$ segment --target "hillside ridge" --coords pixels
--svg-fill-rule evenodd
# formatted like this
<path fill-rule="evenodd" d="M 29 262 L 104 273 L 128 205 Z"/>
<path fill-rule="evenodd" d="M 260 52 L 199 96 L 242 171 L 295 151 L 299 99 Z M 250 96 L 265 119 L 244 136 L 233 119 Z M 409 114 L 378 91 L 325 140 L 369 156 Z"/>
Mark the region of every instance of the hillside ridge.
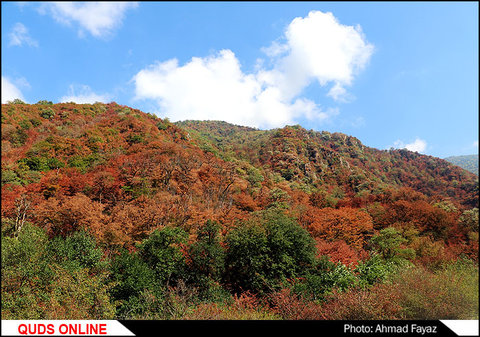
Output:
<path fill-rule="evenodd" d="M 479 169 L 479 158 L 478 154 L 474 155 L 451 156 L 443 159 L 464 169 L 477 175 L 478 177 Z"/>
<path fill-rule="evenodd" d="M 447 293 L 435 308 L 456 318 L 475 317 L 475 290 L 478 285 L 478 222 L 478 177 L 444 160 L 405 150 L 379 150 L 364 146 L 357 138 L 340 133 L 307 130 L 297 125 L 262 131 L 220 122 L 175 122 L 116 103 L 74 104 L 43 101 L 37 104 L 2 104 L 2 168 L 2 316 L 11 319 L 33 318 L 150 319 L 272 318 L 295 319 L 343 319 L 352 315 L 339 313 L 337 305 L 344 310 L 365 309 L 363 301 L 352 304 L 352 298 L 376 297 L 371 307 L 388 307 L 391 298 L 403 298 L 400 309 L 394 309 L 388 318 L 419 319 L 431 309 L 431 294 Z M 467 275 L 460 287 L 455 275 Z M 421 293 L 421 303 L 407 301 Z M 376 311 L 367 317 L 381 318 L 385 315 Z M 85 298 L 78 303 L 70 299 Z M 292 314 L 292 307 L 301 311 Z"/>

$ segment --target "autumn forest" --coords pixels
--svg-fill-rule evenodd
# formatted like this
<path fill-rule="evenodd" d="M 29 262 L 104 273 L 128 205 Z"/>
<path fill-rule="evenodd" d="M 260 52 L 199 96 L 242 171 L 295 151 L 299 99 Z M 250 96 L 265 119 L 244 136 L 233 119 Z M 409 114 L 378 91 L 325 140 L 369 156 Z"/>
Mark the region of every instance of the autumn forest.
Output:
<path fill-rule="evenodd" d="M 307 130 L 297 125 L 267 131 L 215 121 L 191 121 L 175 122 L 116 103 L 77 104 L 42 101 L 32 105 L 16 100 L 1 107 L 2 200 L 1 293 L 2 319 L 172 319 L 221 320 L 478 319 L 478 176 L 444 160 L 404 149 L 380 150 L 363 145 L 360 140 L 345 134 Z"/>

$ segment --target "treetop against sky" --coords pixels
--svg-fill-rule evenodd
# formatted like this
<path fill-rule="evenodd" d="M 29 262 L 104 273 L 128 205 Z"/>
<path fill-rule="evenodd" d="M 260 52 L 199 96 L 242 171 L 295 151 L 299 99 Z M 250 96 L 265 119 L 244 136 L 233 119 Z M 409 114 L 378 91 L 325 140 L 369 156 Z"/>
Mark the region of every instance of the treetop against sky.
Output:
<path fill-rule="evenodd" d="M 342 132 L 356 136 L 366 145 L 382 149 L 403 148 L 440 157 L 478 152 L 478 2 L 429 3 L 255 2 L 158 2 L 44 3 L 22 2 L 2 2 L 2 103 L 18 98 L 28 103 L 44 100 L 84 103 L 99 101 L 129 105 L 174 121 L 187 119 L 218 120 L 265 129 L 298 123 L 308 129 Z"/>

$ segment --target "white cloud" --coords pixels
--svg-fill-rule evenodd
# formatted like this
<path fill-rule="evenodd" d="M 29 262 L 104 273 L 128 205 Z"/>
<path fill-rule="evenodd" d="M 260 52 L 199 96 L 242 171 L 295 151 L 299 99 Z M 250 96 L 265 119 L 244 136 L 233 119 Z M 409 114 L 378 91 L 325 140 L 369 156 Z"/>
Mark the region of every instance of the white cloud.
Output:
<path fill-rule="evenodd" d="M 268 47 L 265 47 L 261 48 L 261 51 L 270 57 L 275 57 L 280 55 L 283 54 L 288 51 L 288 45 L 284 44 L 280 44 L 279 42 L 275 41 Z"/>
<path fill-rule="evenodd" d="M 50 2 L 42 4 L 38 11 L 43 14 L 48 13 L 57 21 L 63 24 L 68 25 L 77 24 L 79 28 L 78 34 L 83 37 L 86 31 L 98 38 L 104 38 L 112 35 L 114 29 L 121 25 L 126 11 L 131 8 L 136 8 L 139 4 L 135 2 L 113 2 L 108 1 L 104 2 Z"/>
<path fill-rule="evenodd" d="M 93 92 L 89 86 L 85 85 L 78 86 L 70 85 L 69 89 L 69 93 L 65 96 L 61 97 L 59 101 L 62 102 L 74 102 L 79 104 L 100 102 L 107 103 L 111 101 L 111 96 L 108 94 L 104 94 L 100 95 Z"/>
<path fill-rule="evenodd" d="M 16 86 L 23 88 L 30 89 L 31 87 L 30 83 L 24 77 L 20 77 L 16 79 L 15 78 L 14 84 L 15 82 Z"/>
<path fill-rule="evenodd" d="M 297 99 L 293 102 L 284 99 L 279 89 L 273 86 L 265 86 L 256 74 L 246 74 L 241 71 L 239 61 L 231 50 L 222 50 L 216 55 L 205 58 L 194 58 L 183 66 L 179 66 L 176 59 L 157 63 L 137 73 L 133 79 L 135 83 L 136 99 L 154 99 L 158 104 L 161 112 L 165 112 L 173 120 L 195 119 L 200 120 L 222 120 L 237 124 L 259 127 L 277 127 L 293 123 L 295 117 L 303 116 L 310 119 L 324 120 L 327 116 L 327 112 L 323 112 L 314 102 L 303 98 Z"/>
<path fill-rule="evenodd" d="M 350 121 L 350 125 L 356 128 L 358 128 L 364 126 L 365 126 L 366 123 L 364 118 L 361 116 L 354 118 Z"/>
<path fill-rule="evenodd" d="M 340 24 L 331 12 L 311 11 L 306 18 L 296 17 L 286 29 L 284 45 L 280 45 L 276 42 L 270 47 L 275 51 L 287 51 L 285 55 L 278 60 L 275 66 L 278 84 L 285 94 L 293 96 L 301 92 L 303 88 L 313 80 L 317 80 L 321 87 L 331 83 L 335 84 L 328 94 L 335 99 L 339 99 L 346 93 L 345 86 L 351 85 L 356 74 L 366 66 L 375 48 L 365 38 L 360 26 L 353 27 Z"/>
<path fill-rule="evenodd" d="M 393 147 L 395 148 L 402 149 L 406 149 L 415 152 L 424 153 L 427 147 L 427 143 L 426 141 L 419 138 L 416 138 L 412 143 L 404 144 L 404 142 L 400 140 L 395 141 Z"/>
<path fill-rule="evenodd" d="M 351 85 L 356 74 L 366 66 L 374 47 L 366 42 L 359 27 L 346 26 L 339 24 L 332 14 L 313 11 L 306 18 L 295 18 L 287 28 L 284 37 L 285 43 L 273 42 L 270 47 L 261 49 L 270 57 L 270 68 L 266 68 L 264 60 L 257 59 L 254 72 L 249 74 L 243 72 L 239 61 L 231 50 L 222 50 L 216 54 L 204 58 L 194 57 L 184 65 L 179 65 L 177 60 L 173 59 L 162 62 L 158 61 L 137 73 L 132 79 L 135 85 L 135 99 L 145 99 L 154 100 L 158 105 L 160 114 L 165 115 L 174 120 L 194 119 L 207 120 L 224 120 L 232 123 L 260 127 L 278 127 L 294 123 L 300 118 L 318 121 L 323 121 L 333 115 L 338 114 L 338 109 L 322 109 L 316 102 L 300 96 L 304 90 L 315 78 L 321 85 L 334 84 L 328 95 L 339 101 L 348 97 L 345 86 Z"/>
<path fill-rule="evenodd" d="M 29 36 L 28 29 L 22 23 L 18 22 L 14 26 L 12 30 L 9 34 L 9 38 L 10 40 L 9 45 L 12 46 L 21 46 L 25 44 L 29 46 L 38 47 L 38 42 Z"/>
<path fill-rule="evenodd" d="M 9 102 L 7 101 L 12 101 L 15 99 L 19 99 L 23 101 L 25 101 L 25 100 L 20 90 L 7 78 L 3 76 L 1 78 L 1 103 L 3 104 Z"/>
<path fill-rule="evenodd" d="M 336 101 L 344 103 L 347 103 L 354 100 L 354 96 L 348 92 L 347 91 L 344 87 L 337 82 L 332 87 L 326 95 L 331 97 Z"/>

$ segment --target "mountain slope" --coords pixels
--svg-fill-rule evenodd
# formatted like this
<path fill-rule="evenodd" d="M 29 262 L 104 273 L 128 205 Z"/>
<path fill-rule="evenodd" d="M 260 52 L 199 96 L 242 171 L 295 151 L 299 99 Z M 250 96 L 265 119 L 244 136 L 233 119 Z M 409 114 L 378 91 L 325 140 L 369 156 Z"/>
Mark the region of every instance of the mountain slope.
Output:
<path fill-rule="evenodd" d="M 116 104 L 54 104 L 44 101 L 39 104 L 2 104 L 2 204 L 2 315 L 11 319 L 114 319 L 242 318 L 337 319 L 353 316 L 338 316 L 337 300 L 344 301 L 340 308 L 351 310 L 365 308 L 364 303 L 352 304 L 351 298 L 365 298 L 363 292 L 385 302 L 367 304 L 371 307 L 389 308 L 391 299 L 421 294 L 421 303 L 407 304 L 388 319 L 425 318 L 410 309 L 431 312 L 432 295 L 444 294 L 435 306 L 455 318 L 476 318 L 469 313 L 478 313 L 478 269 L 472 268 L 478 260 L 478 177 L 444 160 L 404 150 L 382 151 L 364 146 L 358 139 L 339 133 L 309 131 L 297 125 L 271 130 L 260 130 L 218 122 L 188 121 L 174 124 L 138 110 Z M 472 300 L 465 312 L 460 309 L 467 303 L 462 295 Z M 291 317 L 292 308 L 307 308 Z M 386 288 L 380 283 L 388 278 L 393 283 Z M 382 313 L 368 313 L 374 318 L 384 318 Z M 444 277 L 437 273 L 443 269 L 451 272 Z M 458 283 L 457 274 L 468 283 Z"/>
<path fill-rule="evenodd" d="M 473 175 L 445 162 L 441 159 L 416 153 L 406 150 L 379 150 L 364 146 L 357 138 L 338 133 L 308 131 L 299 126 L 291 126 L 280 129 L 264 131 L 230 125 L 226 123 L 185 121 L 176 124 L 185 129 L 206 148 L 223 158 L 237 158 L 245 160 L 254 166 L 267 168 L 280 175 L 286 180 L 302 184 L 305 188 L 310 187 L 320 188 L 325 185 L 338 185 L 350 196 L 363 192 L 378 193 L 389 186 L 410 187 L 429 196 L 451 197 L 456 201 L 472 206 L 476 205 L 475 191 L 477 178 Z"/>
<path fill-rule="evenodd" d="M 367 207 L 377 201 L 386 205 L 399 199 L 424 200 L 430 205 L 446 201 L 461 211 L 477 206 L 478 199 L 478 177 L 440 159 L 404 150 L 382 151 L 364 146 L 358 139 L 339 133 L 308 131 L 297 125 L 265 131 L 218 122 L 185 122 L 174 124 L 138 110 L 116 104 L 7 104 L 2 106 L 2 217 L 15 217 L 17 210 L 14 205 L 27 196 L 33 204 L 29 211 L 29 218 L 47 227 L 53 235 L 64 234 L 87 225 L 104 243 L 121 244 L 138 242 L 154 229 L 167 224 L 193 229 L 208 219 L 219 221 L 226 228 L 249 216 L 251 212 L 280 206 L 301 218 L 304 207 Z M 78 214 L 78 218 L 72 218 L 66 214 Z"/>
<path fill-rule="evenodd" d="M 453 156 L 445 158 L 443 159 L 464 169 L 477 175 L 478 175 L 479 163 L 479 159 L 478 155 L 465 155 L 461 156 Z"/>

